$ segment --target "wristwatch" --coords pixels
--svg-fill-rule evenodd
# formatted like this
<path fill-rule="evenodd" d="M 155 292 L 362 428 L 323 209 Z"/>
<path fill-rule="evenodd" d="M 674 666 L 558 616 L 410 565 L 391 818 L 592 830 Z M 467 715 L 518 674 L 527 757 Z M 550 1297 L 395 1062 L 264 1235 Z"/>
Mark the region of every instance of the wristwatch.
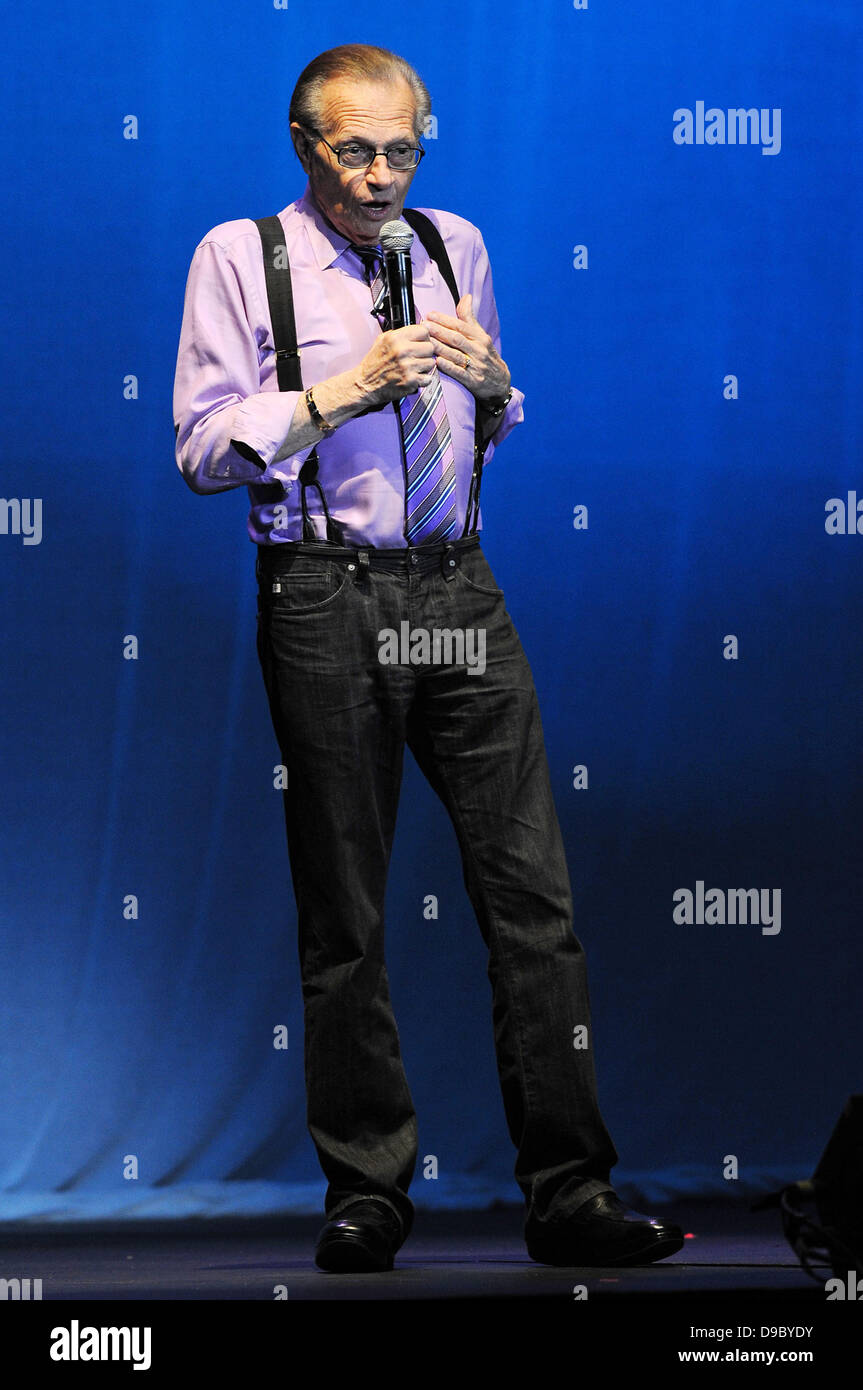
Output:
<path fill-rule="evenodd" d="M 313 398 L 313 388 L 309 387 L 305 393 L 305 400 L 312 423 L 327 436 L 331 435 L 335 432 L 337 427 L 330 424 L 323 419 Z"/>
<path fill-rule="evenodd" d="M 495 418 L 503 414 L 511 399 L 513 394 L 513 389 L 511 385 L 505 396 L 500 398 L 482 399 L 478 402 L 485 414 L 491 418 Z"/>

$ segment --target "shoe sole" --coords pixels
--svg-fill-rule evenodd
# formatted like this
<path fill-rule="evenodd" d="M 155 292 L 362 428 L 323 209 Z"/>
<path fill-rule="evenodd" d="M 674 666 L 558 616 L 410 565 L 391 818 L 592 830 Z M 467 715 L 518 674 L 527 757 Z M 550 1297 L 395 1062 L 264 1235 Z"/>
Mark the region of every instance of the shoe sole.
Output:
<path fill-rule="evenodd" d="M 669 1235 L 658 1240 L 653 1241 L 635 1250 L 626 1251 L 616 1256 L 609 1253 L 598 1256 L 585 1249 L 581 1254 L 552 1245 L 533 1242 L 527 1243 L 528 1255 L 537 1262 L 562 1267 L 623 1267 L 653 1263 L 666 1258 L 682 1249 L 684 1245 L 684 1236 Z"/>

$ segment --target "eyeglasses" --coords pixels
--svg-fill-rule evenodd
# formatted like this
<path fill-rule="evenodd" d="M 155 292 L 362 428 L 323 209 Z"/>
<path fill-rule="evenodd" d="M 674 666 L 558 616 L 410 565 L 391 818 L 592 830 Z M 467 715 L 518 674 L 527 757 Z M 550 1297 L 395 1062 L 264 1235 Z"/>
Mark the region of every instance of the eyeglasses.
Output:
<path fill-rule="evenodd" d="M 355 141 L 349 141 L 337 148 L 332 146 L 318 131 L 308 131 L 326 145 L 336 155 L 340 166 L 356 170 L 369 168 L 379 154 L 385 155 L 390 169 L 402 171 L 416 167 L 426 152 L 420 147 L 413 147 L 406 143 L 397 143 L 384 150 L 376 150 L 367 144 Z"/>

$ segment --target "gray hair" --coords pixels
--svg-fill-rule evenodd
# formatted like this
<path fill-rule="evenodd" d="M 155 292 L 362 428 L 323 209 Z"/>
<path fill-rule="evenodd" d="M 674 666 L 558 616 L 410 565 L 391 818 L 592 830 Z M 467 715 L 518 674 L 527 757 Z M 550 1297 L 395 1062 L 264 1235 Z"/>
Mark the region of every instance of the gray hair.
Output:
<path fill-rule="evenodd" d="M 291 98 L 289 120 L 309 129 L 320 129 L 322 93 L 326 82 L 335 77 L 351 78 L 358 81 L 391 81 L 403 79 L 411 89 L 416 105 L 416 139 L 421 136 L 431 110 L 431 100 L 427 87 L 417 72 L 405 59 L 383 48 L 362 44 L 346 44 L 325 51 L 312 60 L 300 75 Z"/>

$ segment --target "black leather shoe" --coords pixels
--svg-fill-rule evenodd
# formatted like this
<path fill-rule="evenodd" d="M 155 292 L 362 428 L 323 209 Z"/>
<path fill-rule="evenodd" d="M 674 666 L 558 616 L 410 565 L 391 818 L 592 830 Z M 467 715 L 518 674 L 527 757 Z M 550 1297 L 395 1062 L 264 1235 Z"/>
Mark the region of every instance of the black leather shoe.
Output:
<path fill-rule="evenodd" d="M 648 1264 L 665 1258 L 680 1250 L 684 1244 L 684 1231 L 676 1224 L 654 1220 L 626 1209 L 614 1192 L 605 1192 L 598 1195 L 583 1205 L 570 1217 L 562 1221 L 544 1223 L 528 1218 L 525 1225 L 525 1238 L 529 1255 L 537 1262 L 561 1266 L 622 1266 Z"/>
<path fill-rule="evenodd" d="M 329 1272 L 384 1272 L 392 1270 L 395 1254 L 403 1242 L 401 1222 L 393 1209 L 386 1204 L 370 1198 L 363 1198 L 346 1208 L 324 1226 L 317 1240 L 315 1261 L 318 1267 Z"/>

